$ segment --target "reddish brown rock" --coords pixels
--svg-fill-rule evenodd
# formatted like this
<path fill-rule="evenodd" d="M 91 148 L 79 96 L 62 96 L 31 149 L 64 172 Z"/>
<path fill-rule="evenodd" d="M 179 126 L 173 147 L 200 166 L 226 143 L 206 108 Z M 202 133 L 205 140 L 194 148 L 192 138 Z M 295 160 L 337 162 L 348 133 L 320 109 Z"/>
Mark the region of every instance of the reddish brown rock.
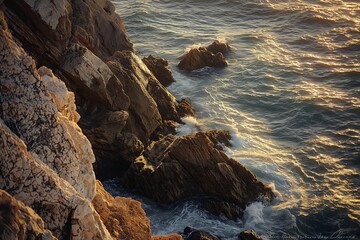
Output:
<path fill-rule="evenodd" d="M 250 203 L 260 198 L 272 199 L 274 195 L 271 190 L 258 180 L 255 176 L 239 163 L 234 160 L 227 157 L 223 152 L 216 149 L 212 142 L 205 133 L 197 133 L 197 134 L 174 139 L 170 137 L 164 138 L 153 144 L 134 162 L 126 174 L 123 182 L 126 186 L 137 189 L 138 192 L 159 202 L 166 203 L 171 203 L 186 198 L 196 196 L 205 196 L 224 202 L 231 204 L 235 204 L 243 209 Z M 223 212 L 221 207 L 218 208 Z"/>
<path fill-rule="evenodd" d="M 182 236 L 177 234 L 169 234 L 171 235 L 159 236 L 153 236 L 151 240 L 183 240 Z"/>
<path fill-rule="evenodd" d="M 40 216 L 37 214 L 30 208 L 26 206 L 21 202 L 17 200 L 5 191 L 0 189 L 0 239 L 8 240 L 15 239 L 23 240 L 28 239 L 51 240 L 55 240 L 56 239 L 49 230 L 45 229 L 44 223 Z"/>
<path fill-rule="evenodd" d="M 202 68 L 207 66 L 212 67 L 223 67 L 227 66 L 227 62 L 225 59 L 224 55 L 220 52 L 214 54 L 203 47 L 198 47 L 200 48 L 195 48 L 190 50 L 179 63 L 178 66 L 180 69 L 190 71 Z"/>
<path fill-rule="evenodd" d="M 174 78 L 170 69 L 168 61 L 162 58 L 156 58 L 151 55 L 147 56 L 149 57 L 144 57 L 142 60 L 146 65 L 149 69 L 159 81 L 162 85 L 166 87 L 170 85 L 171 83 L 175 82 Z"/>
<path fill-rule="evenodd" d="M 97 181 L 95 198 L 93 200 L 93 204 L 96 210 L 99 214 L 102 221 L 113 238 L 118 239 L 151 240 L 151 235 L 150 222 L 141 206 L 141 203 L 130 198 L 117 197 L 113 197 L 107 192 L 106 192 L 101 183 Z"/>
<path fill-rule="evenodd" d="M 195 116 L 195 110 L 193 106 L 189 100 L 187 99 L 182 99 L 179 101 L 177 101 L 177 107 L 176 105 L 177 111 L 180 117 L 191 116 Z"/>

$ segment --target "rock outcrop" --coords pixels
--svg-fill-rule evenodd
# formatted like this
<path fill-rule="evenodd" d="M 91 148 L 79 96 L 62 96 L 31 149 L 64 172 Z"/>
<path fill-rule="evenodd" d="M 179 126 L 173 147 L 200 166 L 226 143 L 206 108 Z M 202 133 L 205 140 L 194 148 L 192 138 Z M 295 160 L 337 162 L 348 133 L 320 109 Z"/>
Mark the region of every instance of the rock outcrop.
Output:
<path fill-rule="evenodd" d="M 166 203 L 171 203 L 179 200 L 196 196 L 207 196 L 203 200 L 203 202 L 211 201 L 211 204 L 216 206 L 214 213 L 224 214 L 225 216 L 234 218 L 241 217 L 242 211 L 238 212 L 237 216 L 234 216 L 234 211 L 227 215 L 229 209 L 232 205 L 237 206 L 242 210 L 250 203 L 260 198 L 271 199 L 273 195 L 272 191 L 261 182 L 250 172 L 240 164 L 234 160 L 229 158 L 221 151 L 219 151 L 205 133 L 199 133 L 193 135 L 176 138 L 170 135 L 154 143 L 138 158 L 134 162 L 124 177 L 123 183 L 128 187 L 135 188 L 138 192 L 159 202 Z"/>
<path fill-rule="evenodd" d="M 45 229 L 44 223 L 40 216 L 37 214 L 30 208 L 26 206 L 21 202 L 17 200 L 13 197 L 3 190 L 0 190 L 0 239 L 29 239 L 50 240 L 54 240 L 56 239 L 53 235 L 49 230 Z"/>
<path fill-rule="evenodd" d="M 175 82 L 175 80 L 171 71 L 169 65 L 168 61 L 162 58 L 156 58 L 151 55 L 147 56 L 149 57 L 144 57 L 142 60 L 149 69 L 159 81 L 162 85 L 166 87 L 170 85 L 171 83 Z"/>
<path fill-rule="evenodd" d="M 212 44 L 207 47 L 201 47 L 190 49 L 185 55 L 178 65 L 179 69 L 190 71 L 202 68 L 207 66 L 210 67 L 214 67 L 218 68 L 227 66 L 227 62 L 225 59 L 224 54 L 230 50 L 230 46 L 225 41 L 225 43 L 215 40 Z"/>
<path fill-rule="evenodd" d="M 151 233 L 148 220 L 138 201 L 127 199 L 112 198 L 103 188 L 100 184 L 96 185 L 95 177 L 92 167 L 95 159 L 90 143 L 78 126 L 79 115 L 76 111 L 74 94 L 68 91 L 64 83 L 47 67 L 37 68 L 33 59 L 22 49 L 9 31 L 2 11 L 0 9 L 0 57 L 2 61 L 0 68 L 0 181 L 1 226 L 0 233 L 4 239 L 111 239 L 129 236 L 133 239 L 151 239 Z M 116 139 L 119 134 L 114 129 L 114 125 L 124 127 L 128 116 L 127 111 L 111 111 L 104 115 L 103 124 L 95 129 L 93 134 L 100 137 L 102 133 L 107 137 Z"/>

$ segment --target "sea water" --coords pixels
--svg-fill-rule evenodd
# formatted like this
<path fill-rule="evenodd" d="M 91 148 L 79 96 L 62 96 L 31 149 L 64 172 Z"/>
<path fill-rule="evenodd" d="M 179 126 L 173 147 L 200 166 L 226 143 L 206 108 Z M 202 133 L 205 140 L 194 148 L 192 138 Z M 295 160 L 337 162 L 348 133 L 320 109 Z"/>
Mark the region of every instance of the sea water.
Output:
<path fill-rule="evenodd" d="M 302 238 L 321 239 L 360 239 L 360 1 L 356 0 L 188 0 L 179 1 L 158 0 L 113 0 L 116 10 L 122 18 L 138 55 L 145 56 L 150 54 L 168 59 L 176 80 L 168 89 L 178 98 L 189 98 L 195 106 L 198 119 L 185 119 L 187 125 L 179 129 L 179 134 L 211 129 L 226 129 L 231 132 L 233 147 L 226 150 L 227 154 L 251 170 L 264 182 L 271 185 L 277 196 L 276 200 L 269 206 L 256 202 L 247 206 L 243 219 L 236 221 L 210 215 L 199 207 L 195 201 L 186 201 L 167 206 L 162 206 L 122 189 L 115 180 L 106 182 L 105 186 L 115 195 L 128 195 L 140 200 L 151 221 L 152 232 L 156 235 L 178 232 L 187 226 L 205 230 L 227 239 L 234 239 L 241 230 L 254 229 L 266 239 Z M 179 58 L 191 47 L 210 44 L 215 39 L 227 40 L 233 49 L 226 55 L 229 65 L 222 69 L 206 68 L 190 72 L 182 71 L 177 68 Z"/>

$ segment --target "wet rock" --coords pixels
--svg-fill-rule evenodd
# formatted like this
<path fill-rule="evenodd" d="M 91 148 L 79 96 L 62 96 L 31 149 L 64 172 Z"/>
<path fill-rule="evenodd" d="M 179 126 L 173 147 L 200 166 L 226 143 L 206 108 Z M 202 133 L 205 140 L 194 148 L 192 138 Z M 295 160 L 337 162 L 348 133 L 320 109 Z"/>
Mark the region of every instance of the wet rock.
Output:
<path fill-rule="evenodd" d="M 240 164 L 234 160 L 227 157 L 223 152 L 216 149 L 212 142 L 205 133 L 200 132 L 196 134 L 177 138 L 169 137 L 160 140 L 154 143 L 138 158 L 135 161 L 127 172 L 123 180 L 124 185 L 131 188 L 135 188 L 138 192 L 156 201 L 164 203 L 171 203 L 186 198 L 197 196 L 204 196 L 216 199 L 223 205 L 224 203 L 235 204 L 241 209 L 245 209 L 246 205 L 262 197 L 270 200 L 274 196 L 270 189 L 261 182 L 250 172 Z M 226 210 L 220 206 L 218 211 L 226 215 L 228 215 Z M 233 216 L 233 218 L 241 216 Z"/>
<path fill-rule="evenodd" d="M 263 239 L 259 236 L 257 234 L 254 230 L 246 230 L 242 232 L 238 235 L 239 240 L 261 240 Z"/>
<path fill-rule="evenodd" d="M 162 85 L 166 87 L 170 85 L 171 83 L 175 82 L 174 78 L 170 69 L 168 61 L 162 58 L 156 58 L 151 55 L 147 56 L 149 57 L 144 57 L 142 60 L 153 74 L 159 81 Z"/>
<path fill-rule="evenodd" d="M 180 69 L 190 71 L 202 68 L 207 66 L 210 67 L 216 67 L 218 68 L 227 66 L 227 62 L 225 59 L 224 55 L 220 52 L 214 54 L 208 50 L 204 47 L 198 47 L 200 48 L 195 48 L 190 50 L 179 63 L 178 66 Z"/>
<path fill-rule="evenodd" d="M 230 147 L 232 146 L 231 142 L 231 136 L 229 131 L 225 130 L 208 130 L 210 131 L 206 131 L 205 133 L 207 136 L 213 143 L 216 148 L 220 150 L 223 150 L 223 146 Z"/>
<path fill-rule="evenodd" d="M 187 99 L 182 99 L 179 101 L 177 101 L 177 104 L 176 108 L 178 113 L 180 117 L 191 116 L 195 116 L 195 110 L 193 106 L 189 100 Z"/>
<path fill-rule="evenodd" d="M 50 240 L 57 239 L 53 235 L 49 230 L 45 229 L 44 223 L 40 216 L 37 214 L 30 208 L 26 206 L 21 202 L 17 200 L 5 191 L 0 189 L 0 239 L 5 239 L 9 240 L 16 239 L 22 240 L 29 239 Z"/>
<path fill-rule="evenodd" d="M 187 226 L 184 230 L 184 239 L 187 240 L 220 240 L 220 238 L 213 235 L 205 231 L 198 230 L 188 227 Z"/>
<path fill-rule="evenodd" d="M 226 42 L 221 42 L 218 40 L 216 40 L 206 48 L 209 51 L 214 54 L 220 53 L 225 54 L 231 50 L 231 49 L 230 45 Z"/>
<path fill-rule="evenodd" d="M 118 239 L 150 240 L 151 236 L 150 222 L 141 206 L 141 203 L 130 198 L 117 197 L 113 197 L 107 192 L 106 192 L 101 183 L 97 181 L 95 198 L 93 200 L 93 204 L 96 210 L 99 214 L 101 219 L 107 228 L 113 238 Z"/>

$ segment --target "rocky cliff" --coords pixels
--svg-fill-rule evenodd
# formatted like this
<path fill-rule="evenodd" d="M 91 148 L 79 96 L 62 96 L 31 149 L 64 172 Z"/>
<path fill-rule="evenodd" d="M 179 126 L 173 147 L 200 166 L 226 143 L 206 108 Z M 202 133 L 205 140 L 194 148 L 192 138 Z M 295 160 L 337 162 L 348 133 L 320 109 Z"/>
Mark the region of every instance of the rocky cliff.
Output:
<path fill-rule="evenodd" d="M 239 217 L 246 204 L 261 197 L 273 198 L 271 191 L 252 174 L 235 161 L 228 158 L 217 145 L 217 141 L 230 140 L 224 132 L 213 132 L 178 138 L 173 136 L 182 117 L 195 114 L 188 100 L 177 100 L 159 81 L 161 70 L 154 64 L 160 62 L 161 68 L 167 69 L 166 62 L 153 59 L 147 62 L 151 71 L 134 52 L 120 17 L 114 11 L 114 6 L 107 0 L 64 0 L 54 1 L 34 0 L 0 1 L 0 187 L 1 191 L 0 236 L 5 239 L 152 239 L 150 224 L 139 202 L 131 199 L 111 196 L 95 178 L 102 180 L 122 176 L 124 185 L 135 189 L 139 192 L 161 202 L 171 202 L 200 195 L 212 199 L 203 206 L 213 213 L 222 214 L 230 218 Z M 174 234 L 167 236 L 158 236 L 153 239 L 180 239 L 179 235 Z M 214 181 L 205 184 L 201 179 L 213 177 Z M 228 186 L 229 194 L 222 187 L 223 183 Z M 199 171 L 204 172 L 196 176 Z"/>

